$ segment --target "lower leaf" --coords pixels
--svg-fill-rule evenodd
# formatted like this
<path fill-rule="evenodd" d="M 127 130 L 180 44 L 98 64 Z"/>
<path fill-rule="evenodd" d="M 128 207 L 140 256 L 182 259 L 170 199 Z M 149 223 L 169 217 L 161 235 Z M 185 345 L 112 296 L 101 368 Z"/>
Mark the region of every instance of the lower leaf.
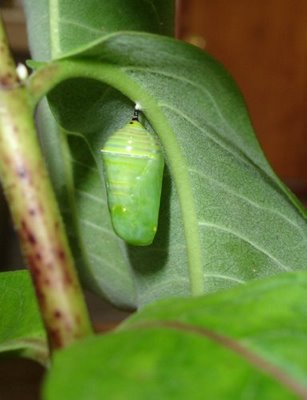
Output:
<path fill-rule="evenodd" d="M 289 273 L 270 279 L 254 282 L 242 287 L 204 297 L 161 301 L 145 308 L 126 321 L 117 332 L 101 337 L 90 338 L 55 355 L 54 364 L 47 377 L 44 389 L 44 400 L 55 400 L 60 395 L 67 400 L 99 399 L 103 398 L 114 399 L 216 399 L 284 399 L 307 398 L 307 365 L 304 355 L 307 350 L 305 315 L 307 307 L 306 293 L 307 273 Z"/>

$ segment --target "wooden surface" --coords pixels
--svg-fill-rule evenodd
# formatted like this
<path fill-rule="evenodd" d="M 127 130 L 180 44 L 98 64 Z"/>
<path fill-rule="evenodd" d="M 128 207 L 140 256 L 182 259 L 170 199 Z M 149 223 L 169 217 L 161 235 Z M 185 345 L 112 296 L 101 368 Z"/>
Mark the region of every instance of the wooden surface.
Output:
<path fill-rule="evenodd" d="M 307 185 L 307 21 L 307 0 L 180 0 L 183 1 L 181 36 L 187 38 L 195 37 L 201 43 L 205 43 L 206 50 L 223 63 L 234 77 L 244 94 L 257 135 L 269 160 L 277 173 L 296 189 Z"/>
<path fill-rule="evenodd" d="M 0 6 L 1 14 L 5 23 L 7 33 L 9 41 L 15 53 L 28 53 L 28 44 L 26 28 L 24 15 L 23 11 L 21 7 L 16 7 L 12 8 L 6 7 L 4 8 Z"/>

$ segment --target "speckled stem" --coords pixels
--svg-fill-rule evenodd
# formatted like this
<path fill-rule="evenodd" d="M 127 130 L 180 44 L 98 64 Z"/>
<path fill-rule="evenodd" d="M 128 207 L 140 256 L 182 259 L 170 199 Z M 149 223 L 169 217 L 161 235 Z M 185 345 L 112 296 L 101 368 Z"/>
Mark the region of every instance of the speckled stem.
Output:
<path fill-rule="evenodd" d="M 33 106 L 26 90 L 18 80 L 15 70 L 15 66 L 10 56 L 3 27 L 0 20 L 0 177 L 16 228 L 20 238 L 22 248 L 30 269 L 41 311 L 48 335 L 51 349 L 64 347 L 80 338 L 91 334 L 92 330 L 87 311 L 59 211 L 40 150 L 33 120 Z"/>

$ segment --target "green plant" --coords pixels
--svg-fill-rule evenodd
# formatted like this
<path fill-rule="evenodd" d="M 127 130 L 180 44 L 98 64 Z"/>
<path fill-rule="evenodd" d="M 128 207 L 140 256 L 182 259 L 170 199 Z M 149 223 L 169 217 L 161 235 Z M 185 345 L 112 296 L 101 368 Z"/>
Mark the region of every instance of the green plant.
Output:
<path fill-rule="evenodd" d="M 27 79 L 20 81 L 9 54 L 3 29 L 0 36 L 0 176 L 35 286 L 36 299 L 27 271 L 0 274 L 1 302 L 0 346 L 3 353 L 28 357 L 49 365 L 48 349 L 52 350 L 52 360 L 43 389 L 43 399 L 156 399 L 307 398 L 306 329 L 305 325 L 307 276 L 306 213 L 302 205 L 274 174 L 262 153 L 252 129 L 241 96 L 232 80 L 218 63 L 197 48 L 165 36 L 172 34 L 173 2 L 136 0 L 43 2 L 25 0 L 34 63 L 29 63 L 35 71 Z M 99 151 L 106 137 L 129 122 L 135 101 L 141 104 L 147 129 L 153 129 L 159 136 L 166 161 L 159 226 L 155 242 L 149 247 L 128 246 L 116 236 L 111 225 Z M 74 259 L 83 283 L 118 306 L 138 308 L 138 312 L 109 335 L 93 336 L 75 271 Z M 40 138 L 51 178 L 53 190 L 46 173 L 33 124 L 33 110 L 44 95 L 48 98 L 37 107 Z M 57 204 L 65 223 L 67 240 Z M 44 324 L 40 320 L 36 297 Z"/>

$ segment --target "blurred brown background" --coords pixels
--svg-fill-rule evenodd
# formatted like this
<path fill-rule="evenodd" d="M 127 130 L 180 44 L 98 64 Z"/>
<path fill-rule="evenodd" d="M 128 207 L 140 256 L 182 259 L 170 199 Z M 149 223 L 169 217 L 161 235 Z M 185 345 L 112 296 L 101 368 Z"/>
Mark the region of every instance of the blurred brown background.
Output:
<path fill-rule="evenodd" d="M 307 201 L 307 112 L 306 108 L 307 98 L 307 0 L 179 0 L 180 5 L 178 15 L 178 34 L 180 38 L 194 43 L 203 48 L 224 64 L 236 80 L 246 100 L 257 135 L 270 162 L 276 172 L 303 201 Z M 41 369 L 25 361 L 25 365 L 15 362 L 0 364 L 0 398 L 5 400 L 38 398 L 37 382 L 42 373 Z M 0 9 L 6 23 L 9 38 L 17 61 L 23 61 L 29 57 L 24 19 L 21 7 L 21 1 L 0 0 Z M 0 192 L 0 270 L 15 269 L 22 263 L 4 201 Z M 100 319 L 99 315 L 104 314 L 104 323 L 124 318 L 125 314 L 115 314 L 115 311 L 100 304 L 95 307 L 96 299 L 91 298 L 89 302 L 92 306 L 92 313 L 97 313 L 96 321 Z"/>
<path fill-rule="evenodd" d="M 306 197 L 307 191 L 307 23 L 307 0 L 181 0 L 179 36 L 198 44 L 225 65 L 237 82 L 245 97 L 257 135 L 266 155 L 277 174 L 298 194 Z"/>

